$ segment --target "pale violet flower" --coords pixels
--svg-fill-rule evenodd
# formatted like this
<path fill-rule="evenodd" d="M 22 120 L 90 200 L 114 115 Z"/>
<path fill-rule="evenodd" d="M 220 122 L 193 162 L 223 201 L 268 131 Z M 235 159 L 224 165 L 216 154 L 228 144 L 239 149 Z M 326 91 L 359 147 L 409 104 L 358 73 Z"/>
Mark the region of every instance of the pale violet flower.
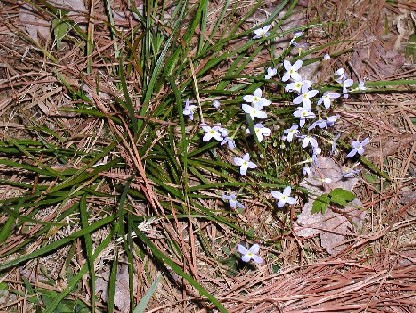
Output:
<path fill-rule="evenodd" d="M 228 201 L 231 208 L 244 208 L 244 205 L 240 203 L 237 199 L 236 195 L 234 193 L 230 193 L 229 195 L 224 194 L 223 193 L 222 198 L 224 201 Z"/>
<path fill-rule="evenodd" d="M 298 126 L 299 125 L 292 125 L 291 128 L 284 130 L 284 132 L 286 135 L 284 140 L 290 142 L 292 141 L 294 136 L 299 133 Z"/>
<path fill-rule="evenodd" d="M 311 167 L 310 167 L 307 165 L 305 165 L 302 169 L 303 174 L 304 176 L 308 176 L 308 177 L 312 175 L 312 171 Z"/>
<path fill-rule="evenodd" d="M 347 99 L 349 97 L 348 94 L 349 93 L 348 88 L 352 86 L 353 82 L 353 80 L 351 79 L 346 79 L 343 83 L 343 88 L 344 98 Z"/>
<path fill-rule="evenodd" d="M 312 152 L 312 157 L 311 155 L 312 160 L 315 165 L 318 165 L 318 158 L 321 153 L 322 150 L 318 147 L 313 147 Z"/>
<path fill-rule="evenodd" d="M 310 144 L 313 148 L 317 148 L 318 147 L 318 143 L 317 140 L 313 137 L 309 135 L 304 135 L 299 137 L 302 139 L 302 147 L 305 148 Z"/>
<path fill-rule="evenodd" d="M 229 132 L 228 131 L 228 130 L 220 125 L 217 126 L 219 127 L 218 130 L 221 134 L 221 135 L 223 138 L 227 137 Z"/>
<path fill-rule="evenodd" d="M 312 130 L 313 129 L 317 126 L 322 129 L 324 128 L 333 126 L 337 120 L 339 116 L 337 115 L 333 116 L 331 116 L 326 119 L 321 119 L 314 122 L 308 127 L 308 131 Z"/>
<path fill-rule="evenodd" d="M 286 203 L 290 204 L 294 204 L 296 203 L 296 199 L 290 196 L 291 192 L 291 187 L 289 186 L 287 186 L 282 193 L 278 191 L 271 191 L 271 195 L 275 198 L 278 199 L 278 207 L 283 207 Z"/>
<path fill-rule="evenodd" d="M 189 99 L 186 99 L 185 103 L 185 107 L 183 109 L 183 115 L 188 116 L 190 120 L 193 120 L 193 114 L 197 107 L 196 105 L 190 105 L 190 103 Z"/>
<path fill-rule="evenodd" d="M 309 100 L 318 94 L 318 90 L 309 90 L 309 88 L 306 84 L 304 85 L 303 85 L 301 90 L 301 94 L 293 100 L 294 105 L 295 104 L 298 104 L 303 103 L 303 107 L 306 109 L 311 110 L 311 100 Z"/>
<path fill-rule="evenodd" d="M 341 173 L 344 178 L 351 178 L 353 177 L 361 171 L 358 169 L 356 170 L 353 168 L 359 164 L 357 164 L 352 167 L 344 166 L 343 166 L 341 170 Z"/>
<path fill-rule="evenodd" d="M 323 56 L 323 60 L 327 60 L 331 59 L 330 55 L 327 53 Z"/>
<path fill-rule="evenodd" d="M 219 109 L 220 105 L 220 101 L 218 100 L 214 100 L 212 103 L 212 104 L 215 109 Z"/>
<path fill-rule="evenodd" d="M 263 258 L 259 257 L 257 254 L 259 253 L 260 247 L 258 244 L 255 244 L 249 249 L 240 244 L 238 244 L 238 251 L 241 255 L 242 254 L 241 260 L 245 262 L 249 262 L 252 258 L 254 262 L 260 264 L 264 262 Z"/>
<path fill-rule="evenodd" d="M 272 25 L 267 25 L 255 30 L 254 31 L 255 37 L 254 35 L 253 39 L 256 39 L 268 36 L 268 31 L 270 30 L 271 26 Z"/>
<path fill-rule="evenodd" d="M 251 106 L 245 103 L 242 104 L 242 109 L 248 114 L 249 114 L 252 119 L 257 118 L 267 118 L 267 113 L 261 110 L 262 108 L 255 104 L 252 105 L 254 106 Z"/>
<path fill-rule="evenodd" d="M 341 134 L 342 133 L 338 133 L 331 142 L 331 148 L 330 155 L 332 155 L 336 152 L 337 140 L 340 138 Z"/>
<path fill-rule="evenodd" d="M 253 105 L 257 105 L 257 106 L 260 110 L 263 109 L 264 106 L 269 106 L 271 103 L 271 101 L 266 99 L 262 97 L 262 90 L 259 88 L 258 88 L 254 91 L 253 95 L 245 95 L 243 99 L 247 102 L 253 103 Z"/>
<path fill-rule="evenodd" d="M 353 157 L 357 153 L 361 155 L 364 153 L 364 146 L 368 144 L 369 142 L 369 138 L 367 138 L 362 141 L 352 141 L 351 146 L 352 146 L 352 150 L 351 151 L 347 156 L 348 157 Z"/>
<path fill-rule="evenodd" d="M 314 113 L 309 110 L 302 107 L 298 107 L 294 113 L 292 114 L 296 117 L 300 119 L 300 121 L 299 125 L 302 127 L 304 126 L 306 118 L 307 119 L 315 118 L 316 116 Z"/>
<path fill-rule="evenodd" d="M 301 93 L 302 86 L 305 85 L 309 88 L 311 87 L 312 83 L 310 80 L 305 80 L 307 79 L 303 80 L 296 81 L 292 83 L 287 84 L 285 88 L 285 91 L 290 92 L 296 91 L 297 93 Z"/>
<path fill-rule="evenodd" d="M 333 115 L 335 116 L 331 116 L 326 119 L 326 125 L 329 127 L 333 126 L 339 117 L 339 115 Z"/>
<path fill-rule="evenodd" d="M 290 44 L 296 43 L 295 42 L 295 40 L 300 37 L 303 36 L 304 33 L 301 31 L 295 31 L 293 35 L 293 37 L 290 42 Z"/>
<path fill-rule="evenodd" d="M 265 79 L 270 79 L 274 76 L 277 75 L 277 69 L 275 68 L 268 67 L 267 70 L 267 74 L 265 75 Z"/>
<path fill-rule="evenodd" d="M 365 85 L 365 81 L 359 81 L 359 83 L 357 87 L 353 89 L 352 90 L 352 91 L 356 91 L 358 90 L 362 91 L 367 90 L 367 87 Z"/>
<path fill-rule="evenodd" d="M 230 137 L 223 137 L 225 138 L 221 141 L 221 145 L 227 144 L 229 149 L 233 150 L 234 149 L 236 148 L 236 144 L 234 140 Z"/>
<path fill-rule="evenodd" d="M 344 68 L 342 68 L 338 69 L 335 73 L 335 81 L 340 84 L 344 81 L 345 78 L 346 80 L 346 76 Z"/>
<path fill-rule="evenodd" d="M 240 174 L 244 176 L 245 175 L 248 168 L 255 168 L 257 167 L 254 163 L 250 161 L 250 158 L 248 153 L 247 153 L 242 157 L 244 158 L 236 157 L 233 158 L 235 165 L 240 167 Z"/>
<path fill-rule="evenodd" d="M 216 126 L 212 127 L 207 125 L 203 125 L 202 128 L 205 132 L 205 134 L 203 138 L 203 141 L 209 141 L 213 138 L 218 141 L 222 141 L 223 139 L 221 133 L 222 128 L 220 126 Z"/>
<path fill-rule="evenodd" d="M 292 65 L 289 60 L 284 60 L 284 67 L 286 70 L 287 71 L 282 78 L 283 83 L 291 78 L 295 81 L 299 81 L 302 79 L 300 74 L 297 71 L 301 68 L 303 64 L 303 60 L 299 59 Z"/>
<path fill-rule="evenodd" d="M 327 127 L 327 123 L 326 120 L 321 119 L 319 120 L 318 120 L 314 122 L 308 127 L 308 131 L 309 131 L 313 129 L 317 126 L 322 129 Z"/>
<path fill-rule="evenodd" d="M 325 92 L 322 97 L 318 100 L 317 104 L 320 105 L 323 103 L 324 107 L 327 109 L 329 109 L 331 104 L 331 100 L 339 98 L 341 96 L 339 93 L 329 92 Z"/>
<path fill-rule="evenodd" d="M 366 88 L 364 84 L 366 83 L 364 81 L 360 81 L 358 86 L 357 89 L 362 91 L 367 90 L 367 86 Z"/>
<path fill-rule="evenodd" d="M 262 142 L 264 138 L 264 136 L 270 136 L 271 132 L 271 131 L 269 128 L 265 127 L 260 123 L 254 125 L 254 133 L 256 136 L 259 142 Z M 250 130 L 248 129 L 245 130 L 247 131 L 245 132 L 250 133 Z"/>

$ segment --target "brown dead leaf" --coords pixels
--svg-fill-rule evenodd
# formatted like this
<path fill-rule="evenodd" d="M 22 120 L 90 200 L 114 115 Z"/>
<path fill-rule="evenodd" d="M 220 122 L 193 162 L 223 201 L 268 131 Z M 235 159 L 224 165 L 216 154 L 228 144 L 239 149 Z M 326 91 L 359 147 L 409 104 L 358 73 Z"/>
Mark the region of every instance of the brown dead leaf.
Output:
<path fill-rule="evenodd" d="M 129 276 L 128 269 L 128 265 L 120 265 L 118 269 L 118 273 L 116 275 L 115 289 L 114 302 L 115 306 L 122 312 L 125 313 L 129 312 L 130 306 Z M 96 292 L 99 293 L 101 292 L 101 297 L 103 301 L 108 302 L 108 290 L 109 276 L 109 272 L 105 272 L 102 276 L 97 278 L 96 283 Z"/>
<path fill-rule="evenodd" d="M 39 42 L 39 36 L 43 39 L 49 41 L 51 38 L 51 25 L 50 21 L 45 20 L 42 16 L 38 14 L 34 8 L 28 4 L 22 5 L 19 10 L 19 19 L 21 23 L 25 28 L 28 34 L 34 41 Z M 86 8 L 84 4 L 83 0 L 49 0 L 50 4 L 60 8 L 64 8 L 68 10 L 67 16 L 71 19 L 81 14 L 78 12 L 86 12 Z"/>
<path fill-rule="evenodd" d="M 321 245 L 330 255 L 336 254 L 344 248 L 345 235 L 353 235 L 355 226 L 361 226 L 366 214 L 358 208 L 362 205 L 359 199 L 354 199 L 350 206 L 342 208 L 334 208 L 328 207 L 325 214 L 311 214 L 313 203 L 316 197 L 337 188 L 341 188 L 345 190 L 351 191 L 357 183 L 358 179 L 354 177 L 345 179 L 342 175 L 342 168 L 336 164 L 334 160 L 330 158 L 320 157 L 318 160 L 318 165 L 314 167 L 314 176 L 310 177 L 304 179 L 301 185 L 310 191 L 310 199 L 304 206 L 302 212 L 298 217 L 293 229 L 297 235 L 303 237 L 308 237 L 320 235 Z M 321 184 L 322 178 L 330 178 L 332 181 L 326 184 Z"/>

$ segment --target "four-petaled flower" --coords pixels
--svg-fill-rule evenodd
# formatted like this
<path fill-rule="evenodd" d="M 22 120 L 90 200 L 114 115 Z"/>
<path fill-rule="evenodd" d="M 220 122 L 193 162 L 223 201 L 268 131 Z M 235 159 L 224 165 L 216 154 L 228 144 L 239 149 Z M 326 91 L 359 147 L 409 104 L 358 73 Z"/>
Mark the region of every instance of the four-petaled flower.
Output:
<path fill-rule="evenodd" d="M 254 244 L 251 248 L 247 249 L 247 248 L 240 244 L 238 244 L 238 251 L 241 255 L 242 254 L 241 260 L 245 262 L 249 262 L 252 258 L 254 262 L 259 264 L 263 263 L 263 258 L 262 258 L 257 255 L 259 252 L 260 247 L 258 244 Z"/>
<path fill-rule="evenodd" d="M 242 104 L 242 109 L 248 114 L 249 114 L 252 119 L 257 118 L 267 118 L 267 113 L 261 110 L 262 109 L 262 105 L 260 108 L 257 104 L 253 104 L 253 106 L 251 106 L 245 103 Z"/>
<path fill-rule="evenodd" d="M 305 165 L 302 169 L 303 175 L 306 176 L 310 176 L 312 175 L 312 171 L 311 167 L 310 167 L 307 165 Z"/>
<path fill-rule="evenodd" d="M 272 25 L 267 25 L 263 27 L 255 30 L 254 31 L 255 37 L 254 35 L 253 39 L 256 39 L 268 36 L 268 31 L 270 30 L 271 26 Z"/>
<path fill-rule="evenodd" d="M 307 79 L 303 80 L 296 81 L 292 83 L 287 84 L 285 88 L 285 91 L 290 92 L 296 91 L 297 93 L 301 93 L 301 90 L 303 85 L 307 85 L 309 89 L 311 87 L 312 83 L 310 80 L 305 80 Z"/>
<path fill-rule="evenodd" d="M 299 133 L 298 126 L 299 125 L 292 125 L 291 128 L 284 130 L 284 132 L 286 135 L 285 141 L 291 142 L 293 140 L 293 136 Z"/>
<path fill-rule="evenodd" d="M 347 88 L 352 86 L 353 82 L 353 80 L 351 79 L 346 79 L 343 83 L 343 89 L 344 97 L 346 100 L 349 96 L 348 95 L 349 92 Z"/>
<path fill-rule="evenodd" d="M 284 67 L 286 70 L 287 71 L 282 78 L 283 83 L 291 78 L 295 81 L 299 81 L 303 78 L 301 76 L 297 71 L 302 67 L 303 63 L 303 60 L 298 59 L 293 65 L 288 60 L 284 60 Z"/>
<path fill-rule="evenodd" d="M 300 119 L 300 121 L 299 125 L 302 127 L 303 127 L 305 123 L 305 119 L 315 118 L 316 115 L 314 113 L 307 109 L 302 107 L 298 107 L 294 113 L 293 115 L 298 118 Z"/>
<path fill-rule="evenodd" d="M 215 109 L 219 109 L 220 105 L 220 101 L 216 99 L 212 102 L 212 104 Z"/>
<path fill-rule="evenodd" d="M 364 153 L 364 149 L 363 147 L 369 143 L 369 138 L 367 138 L 362 141 L 352 141 L 351 145 L 352 147 L 351 153 L 347 154 L 347 157 L 353 157 L 357 153 L 361 155 Z"/>
<path fill-rule="evenodd" d="M 228 201 L 231 208 L 244 208 L 244 205 L 237 201 L 237 197 L 236 197 L 235 193 L 230 193 L 230 195 L 223 194 L 222 197 L 222 198 L 224 201 Z"/>
<path fill-rule="evenodd" d="M 305 148 L 310 144 L 313 148 L 318 148 L 318 144 L 317 140 L 313 137 L 309 135 L 305 135 L 300 137 L 302 140 L 302 147 Z"/>
<path fill-rule="evenodd" d="M 290 204 L 294 204 L 296 203 L 296 199 L 290 196 L 291 192 L 291 187 L 289 186 L 287 186 L 282 193 L 278 191 L 271 191 L 271 195 L 275 198 L 279 200 L 278 203 L 278 207 L 283 207 L 286 203 Z"/>
<path fill-rule="evenodd" d="M 265 75 L 265 79 L 270 79 L 274 76 L 277 75 L 277 69 L 275 68 L 268 67 L 267 70 L 267 74 Z"/>
<path fill-rule="evenodd" d="M 234 140 L 230 137 L 224 137 L 222 141 L 221 140 L 221 145 L 227 144 L 229 148 L 230 149 L 232 150 L 236 148 L 236 144 Z"/>
<path fill-rule="evenodd" d="M 193 114 L 197 107 L 196 105 L 190 105 L 190 103 L 189 99 L 186 99 L 185 103 L 185 107 L 183 109 L 183 115 L 188 116 L 190 120 L 193 120 Z"/>
<path fill-rule="evenodd" d="M 293 100 L 294 105 L 295 104 L 298 104 L 303 103 L 303 107 L 308 110 L 311 110 L 311 98 L 318 94 L 318 90 L 309 90 L 309 88 L 307 84 L 302 85 L 301 94 Z"/>
<path fill-rule="evenodd" d="M 264 98 L 262 98 L 262 90 L 259 88 L 258 88 L 254 91 L 253 95 L 245 95 L 243 99 L 248 102 L 253 103 L 253 105 L 257 106 L 257 108 L 261 110 L 265 106 L 269 106 L 271 103 L 271 101 Z"/>
<path fill-rule="evenodd" d="M 209 141 L 213 138 L 218 141 L 222 141 L 223 139 L 221 132 L 224 130 L 222 127 L 217 125 L 213 127 L 207 125 L 203 125 L 202 128 L 205 132 L 205 134 L 203 138 L 203 141 Z"/>
<path fill-rule="evenodd" d="M 234 157 L 233 159 L 236 166 L 240 166 L 240 174 L 244 176 L 245 175 L 248 168 L 255 168 L 257 167 L 254 163 L 250 161 L 250 158 L 248 153 L 246 153 L 243 157 L 243 158 L 238 157 Z"/>
<path fill-rule="evenodd" d="M 260 123 L 254 125 L 254 133 L 256 136 L 259 142 L 262 142 L 264 138 L 264 136 L 270 136 L 271 132 L 271 131 L 269 128 L 265 127 Z M 245 131 L 248 133 L 250 133 L 250 130 L 248 129 Z"/>
<path fill-rule="evenodd" d="M 318 100 L 317 105 L 321 105 L 323 102 L 324 107 L 327 109 L 329 109 L 331 104 L 331 100 L 339 98 L 341 96 L 339 93 L 329 92 L 325 92 L 322 97 Z"/>
<path fill-rule="evenodd" d="M 346 77 L 344 68 L 339 68 L 335 73 L 335 81 L 340 84 L 341 84 Z"/>

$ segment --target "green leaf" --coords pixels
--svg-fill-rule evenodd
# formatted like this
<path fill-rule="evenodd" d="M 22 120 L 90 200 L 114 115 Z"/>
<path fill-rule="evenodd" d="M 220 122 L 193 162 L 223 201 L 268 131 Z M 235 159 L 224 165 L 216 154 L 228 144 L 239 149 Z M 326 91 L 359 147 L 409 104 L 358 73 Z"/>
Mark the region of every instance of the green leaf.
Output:
<path fill-rule="evenodd" d="M 340 205 L 343 206 L 347 205 L 347 203 L 352 201 L 352 200 L 356 198 L 354 194 L 350 191 L 345 190 L 341 188 L 335 188 L 337 189 L 333 190 L 329 193 L 330 201 L 332 202 Z"/>
<path fill-rule="evenodd" d="M 311 213 L 314 214 L 318 213 L 325 214 L 327 208 L 330 202 L 330 198 L 329 198 L 328 194 L 323 194 L 319 196 L 318 196 L 313 203 Z"/>
<path fill-rule="evenodd" d="M 60 48 L 61 41 L 62 41 L 72 27 L 64 18 L 64 16 L 61 17 L 63 18 L 56 18 L 52 20 L 52 28 L 54 36 L 55 39 L 57 43 L 57 47 Z"/>

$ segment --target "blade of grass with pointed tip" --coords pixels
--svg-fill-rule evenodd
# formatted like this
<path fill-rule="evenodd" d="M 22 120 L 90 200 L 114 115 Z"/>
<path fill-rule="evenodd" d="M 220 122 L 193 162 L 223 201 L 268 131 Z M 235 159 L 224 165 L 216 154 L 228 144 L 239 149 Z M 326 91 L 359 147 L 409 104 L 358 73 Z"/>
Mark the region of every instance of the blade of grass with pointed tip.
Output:
<path fill-rule="evenodd" d="M 161 275 L 158 275 L 153 282 L 146 293 L 142 298 L 137 306 L 134 308 L 133 313 L 144 313 L 147 307 L 149 301 L 153 294 L 154 294 L 161 279 Z"/>
<path fill-rule="evenodd" d="M 85 245 L 86 251 L 87 262 L 89 270 L 90 276 L 91 300 L 91 304 L 92 312 L 95 312 L 95 305 L 96 301 L 95 296 L 95 276 L 94 263 L 95 259 L 93 257 L 93 252 L 92 241 L 91 237 L 92 233 L 87 233 L 83 235 L 83 240 Z M 87 196 L 85 193 L 81 198 L 79 207 L 80 211 L 82 230 L 89 226 L 89 216 L 87 210 Z"/>

